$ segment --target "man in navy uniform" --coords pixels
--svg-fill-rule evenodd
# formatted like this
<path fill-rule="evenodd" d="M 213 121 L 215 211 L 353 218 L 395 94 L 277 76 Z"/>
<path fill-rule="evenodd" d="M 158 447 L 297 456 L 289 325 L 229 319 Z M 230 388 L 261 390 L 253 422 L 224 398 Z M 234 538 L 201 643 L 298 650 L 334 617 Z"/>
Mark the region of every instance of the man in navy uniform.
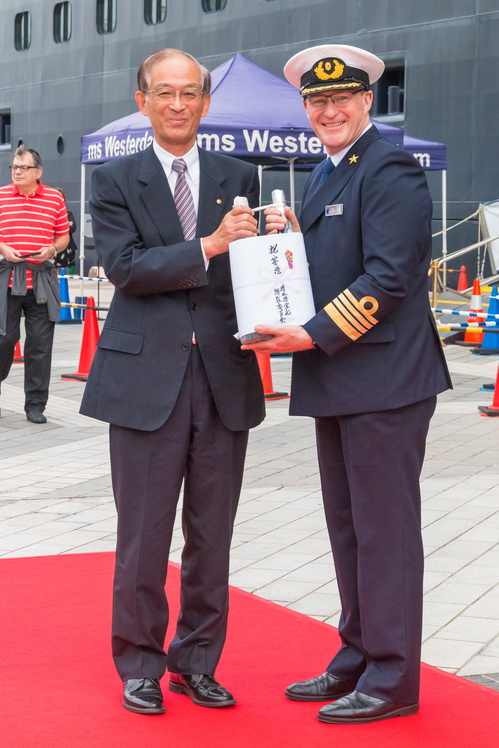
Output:
<path fill-rule="evenodd" d="M 297 701 L 332 701 L 318 712 L 320 721 L 345 724 L 377 721 L 418 712 L 422 609 L 423 551 L 420 525 L 419 478 L 424 456 L 426 435 L 438 393 L 452 386 L 429 305 L 427 285 L 431 246 L 430 224 L 432 205 L 423 170 L 413 157 L 383 138 L 368 118 L 373 96 L 369 86 L 381 76 L 385 65 L 378 57 L 358 48 L 342 45 L 323 45 L 302 51 L 289 60 L 283 71 L 290 83 L 299 88 L 310 123 L 327 150 L 327 158 L 312 173 L 305 187 L 299 223 L 291 211 L 285 211 L 295 231 L 303 231 L 317 313 L 303 326 L 256 326 L 257 331 L 275 337 L 246 346 L 262 352 L 294 351 L 290 414 L 315 417 L 319 462 L 326 519 L 332 547 L 342 605 L 339 631 L 342 645 L 322 675 L 287 687 L 286 696 Z M 267 231 L 283 229 L 283 220 L 269 208 Z"/>

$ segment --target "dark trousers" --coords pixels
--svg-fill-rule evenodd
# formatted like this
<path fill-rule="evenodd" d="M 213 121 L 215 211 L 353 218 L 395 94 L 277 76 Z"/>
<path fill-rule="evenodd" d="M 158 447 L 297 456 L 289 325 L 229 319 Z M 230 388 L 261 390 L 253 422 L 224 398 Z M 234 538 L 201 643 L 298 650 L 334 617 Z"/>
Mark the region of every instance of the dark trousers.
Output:
<path fill-rule="evenodd" d="M 25 389 L 25 411 L 44 412 L 48 398 L 51 368 L 52 352 L 55 323 L 48 319 L 47 304 L 37 304 L 33 289 L 28 290 L 25 296 L 14 296 L 9 288 L 8 293 L 7 324 L 5 336 L 0 336 L 0 381 L 5 380 L 10 372 L 13 359 L 15 346 L 20 338 L 20 326 L 21 312 L 24 311 L 26 337 L 24 349 Z"/>
<path fill-rule="evenodd" d="M 417 702 L 419 691 L 424 556 L 421 534 L 419 477 L 423 463 L 428 426 L 435 407 L 436 397 L 401 408 L 383 412 L 316 419 L 319 461 L 326 519 L 332 547 L 342 607 L 339 629 L 342 645 L 327 669 L 336 676 L 357 681 L 357 689 L 365 694 L 388 701 L 409 704 Z"/>
<path fill-rule="evenodd" d="M 220 420 L 197 346 L 193 345 L 189 364 L 174 410 L 164 425 L 156 431 L 148 432 L 111 425 L 110 430 L 111 463 L 114 493 L 118 514 L 118 533 L 113 606 L 112 643 L 114 661 L 122 680 L 144 677 L 162 678 L 167 665 L 170 672 L 214 674 L 227 633 L 229 555 L 233 526 L 241 487 L 248 431 L 230 432 Z M 184 484 L 182 527 L 185 541 L 182 557 L 181 582 L 181 610 L 174 637 L 166 655 L 163 648 L 169 614 L 164 588 L 176 508 L 183 480 Z"/>

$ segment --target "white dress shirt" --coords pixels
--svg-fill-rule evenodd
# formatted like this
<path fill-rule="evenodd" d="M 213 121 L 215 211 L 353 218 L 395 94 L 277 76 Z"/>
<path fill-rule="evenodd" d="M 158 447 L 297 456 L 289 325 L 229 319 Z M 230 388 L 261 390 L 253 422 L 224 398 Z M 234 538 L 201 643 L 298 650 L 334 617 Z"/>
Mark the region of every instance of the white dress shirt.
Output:
<path fill-rule="evenodd" d="M 186 164 L 187 168 L 185 172 L 186 181 L 192 194 L 196 218 L 198 213 L 200 172 L 199 155 L 197 144 L 195 144 L 188 152 L 181 157 Z M 178 173 L 172 169 L 173 161 L 179 157 L 175 156 L 164 149 L 154 140 L 153 143 L 153 149 L 163 168 L 166 176 L 173 196 L 178 175 Z"/>

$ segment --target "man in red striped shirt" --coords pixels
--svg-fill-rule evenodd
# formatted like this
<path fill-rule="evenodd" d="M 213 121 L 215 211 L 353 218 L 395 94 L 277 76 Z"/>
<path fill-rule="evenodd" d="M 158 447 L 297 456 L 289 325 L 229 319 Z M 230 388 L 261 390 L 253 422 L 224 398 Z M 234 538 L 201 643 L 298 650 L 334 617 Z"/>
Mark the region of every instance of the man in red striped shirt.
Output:
<path fill-rule="evenodd" d="M 34 150 L 20 146 L 15 153 L 11 167 L 12 183 L 0 189 L 0 382 L 8 376 L 13 358 L 15 345 L 20 340 L 20 312 L 24 310 L 26 337 L 24 350 L 25 368 L 25 410 L 28 420 L 39 425 L 47 420 L 43 413 L 48 399 L 54 326 L 59 319 L 59 288 L 53 258 L 57 252 L 66 248 L 69 240 L 69 229 L 65 204 L 60 192 L 41 184 L 42 164 L 39 154 Z"/>

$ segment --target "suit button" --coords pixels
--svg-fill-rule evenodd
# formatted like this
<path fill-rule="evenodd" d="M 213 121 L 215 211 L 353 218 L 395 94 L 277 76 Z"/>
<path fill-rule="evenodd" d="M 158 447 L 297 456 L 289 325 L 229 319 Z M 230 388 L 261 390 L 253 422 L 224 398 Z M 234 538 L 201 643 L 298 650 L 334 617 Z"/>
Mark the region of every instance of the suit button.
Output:
<path fill-rule="evenodd" d="M 190 347 L 188 343 L 183 343 L 181 347 L 183 348 L 181 349 L 185 351 L 189 350 L 189 346 Z"/>
<path fill-rule="evenodd" d="M 177 282 L 177 288 L 183 288 L 183 284 L 181 282 Z"/>
<path fill-rule="evenodd" d="M 191 310 L 195 311 L 196 309 L 197 311 L 198 307 L 197 303 L 192 303 L 190 306 Z"/>
<path fill-rule="evenodd" d="M 186 285 L 188 286 L 186 287 L 192 287 L 193 283 L 192 281 L 188 281 Z"/>
<path fill-rule="evenodd" d="M 192 283 L 195 286 L 199 285 L 198 284 L 198 280 L 196 279 L 194 279 Z"/>

